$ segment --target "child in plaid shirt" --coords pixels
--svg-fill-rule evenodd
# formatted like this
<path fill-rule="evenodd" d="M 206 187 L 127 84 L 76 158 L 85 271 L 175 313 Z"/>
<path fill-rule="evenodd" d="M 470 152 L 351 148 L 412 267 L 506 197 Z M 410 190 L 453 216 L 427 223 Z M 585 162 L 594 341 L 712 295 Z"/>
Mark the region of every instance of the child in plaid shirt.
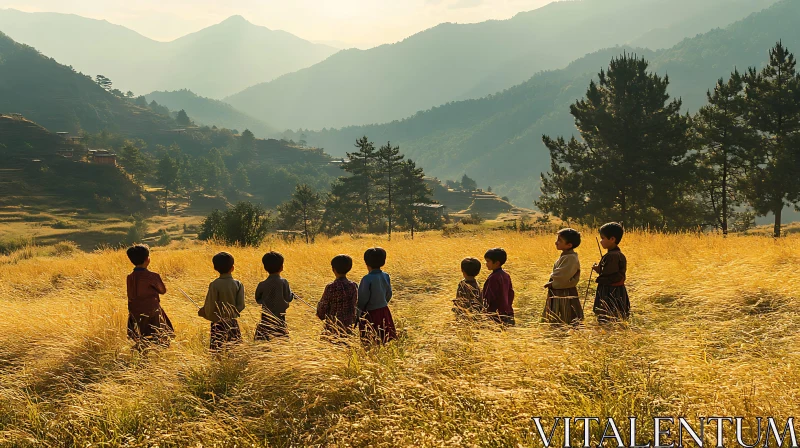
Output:
<path fill-rule="evenodd" d="M 353 262 L 351 257 L 347 255 L 338 255 L 331 260 L 332 271 L 337 279 L 327 285 L 317 307 L 317 317 L 325 322 L 325 333 L 337 336 L 349 335 L 356 322 L 356 307 L 358 299 L 358 287 L 356 283 L 347 279 L 346 275 L 352 268 Z"/>

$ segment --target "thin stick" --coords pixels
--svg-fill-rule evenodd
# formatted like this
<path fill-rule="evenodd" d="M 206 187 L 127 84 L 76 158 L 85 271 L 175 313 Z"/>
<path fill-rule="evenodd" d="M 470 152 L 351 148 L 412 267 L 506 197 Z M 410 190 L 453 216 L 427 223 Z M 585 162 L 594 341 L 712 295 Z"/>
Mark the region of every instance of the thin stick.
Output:
<path fill-rule="evenodd" d="M 184 298 L 185 297 L 196 307 L 199 309 L 202 307 L 198 306 L 196 302 L 184 291 L 180 288 L 177 289 L 183 294 Z"/>
<path fill-rule="evenodd" d="M 299 300 L 311 309 L 315 311 L 316 313 L 316 308 L 311 305 L 307 302 L 301 298 L 301 297 L 294 293 L 292 293 L 293 297 Z"/>
<path fill-rule="evenodd" d="M 590 272 L 590 276 L 587 285 L 587 287 L 583 304 L 583 307 L 585 310 L 586 302 L 588 300 L 588 296 L 591 284 L 592 276 L 594 271 L 592 269 Z"/>

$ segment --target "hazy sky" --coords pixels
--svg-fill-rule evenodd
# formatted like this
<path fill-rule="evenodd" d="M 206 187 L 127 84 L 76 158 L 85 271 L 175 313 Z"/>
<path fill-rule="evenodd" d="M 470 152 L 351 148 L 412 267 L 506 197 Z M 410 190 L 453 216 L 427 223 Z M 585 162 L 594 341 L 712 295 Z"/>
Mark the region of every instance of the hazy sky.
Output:
<path fill-rule="evenodd" d="M 0 8 L 11 8 L 31 12 L 44 11 L 68 13 L 99 19 L 125 26 L 155 40 L 170 40 L 219 22 L 232 15 L 241 15 L 253 23 L 273 29 L 282 29 L 311 41 L 338 41 L 354 46 L 364 47 L 396 41 L 442 22 L 478 22 L 491 19 L 507 19 L 519 12 L 537 8 L 554 0 L 230 0 L 226 1 L 210 0 L 0 0 Z"/>

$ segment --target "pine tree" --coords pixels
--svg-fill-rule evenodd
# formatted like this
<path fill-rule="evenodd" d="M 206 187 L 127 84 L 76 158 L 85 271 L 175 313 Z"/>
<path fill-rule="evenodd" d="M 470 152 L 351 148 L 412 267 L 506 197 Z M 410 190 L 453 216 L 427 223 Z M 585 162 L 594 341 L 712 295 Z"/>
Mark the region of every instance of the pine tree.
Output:
<path fill-rule="evenodd" d="M 239 160 L 245 163 L 248 163 L 254 160 L 256 156 L 256 139 L 253 133 L 249 129 L 245 129 L 239 138 Z"/>
<path fill-rule="evenodd" d="M 187 114 L 182 108 L 177 114 L 176 119 L 177 124 L 181 126 L 189 126 L 191 125 L 191 121 Z"/>
<path fill-rule="evenodd" d="M 729 220 L 734 214 L 734 207 L 741 204 L 735 186 L 744 146 L 750 145 L 755 137 L 752 131 L 742 119 L 744 79 L 736 70 L 726 83 L 722 78 L 717 83 L 713 92 L 709 91 L 707 95 L 708 105 L 700 109 L 695 118 L 695 124 L 703 147 L 698 155 L 698 175 L 704 197 L 716 226 L 721 227 L 724 236 L 728 234 Z"/>
<path fill-rule="evenodd" d="M 477 183 L 466 174 L 465 173 L 462 177 L 461 182 L 461 186 L 463 190 L 468 191 L 473 191 L 477 190 Z"/>
<path fill-rule="evenodd" d="M 305 236 L 306 244 L 310 243 L 317 231 L 322 215 L 321 209 L 322 205 L 322 199 L 319 193 L 306 184 L 296 186 L 291 200 L 279 206 L 280 218 L 280 225 L 285 228 L 292 228 L 301 227 Z"/>
<path fill-rule="evenodd" d="M 412 239 L 413 239 L 416 226 L 418 219 L 416 211 L 418 203 L 427 204 L 432 203 L 431 192 L 424 181 L 424 172 L 422 168 L 417 166 L 412 160 L 408 159 L 401 163 L 397 187 L 398 206 L 401 216 L 410 230 Z"/>
<path fill-rule="evenodd" d="M 164 206 L 165 214 L 169 215 L 168 204 L 168 199 L 170 191 L 172 191 L 178 183 L 178 175 L 180 167 L 177 160 L 172 157 L 168 154 L 164 154 L 160 160 L 158 166 L 158 181 L 164 188 Z"/>
<path fill-rule="evenodd" d="M 142 152 L 140 147 L 144 142 L 137 142 L 126 140 L 120 152 L 120 162 L 127 172 L 134 176 L 140 183 L 144 177 L 150 172 L 150 166 L 147 158 Z"/>
<path fill-rule="evenodd" d="M 361 206 L 359 198 L 357 194 L 351 191 L 350 187 L 343 182 L 344 178 L 340 178 L 332 183 L 330 192 L 325 199 L 325 210 L 322 217 L 321 224 L 321 228 L 329 235 L 335 235 L 343 233 L 352 233 L 360 229 L 358 216 Z"/>
<path fill-rule="evenodd" d="M 345 190 L 357 194 L 363 207 L 363 211 L 359 214 L 361 219 L 367 224 L 367 233 L 374 228 L 373 223 L 375 187 L 377 152 L 373 143 L 365 136 L 356 141 L 355 147 L 359 150 L 353 153 L 347 153 L 348 161 L 342 164 L 342 168 L 352 175 L 341 179 Z"/>
<path fill-rule="evenodd" d="M 592 81 L 584 98 L 570 107 L 582 140 L 572 139 L 542 137 L 551 154 L 551 173 L 542 175 L 542 197 L 535 203 L 542 211 L 556 215 L 566 220 L 575 220 L 587 224 L 608 220 L 623 221 L 626 226 L 685 227 L 696 225 L 699 220 L 692 183 L 693 175 L 692 164 L 686 153 L 694 147 L 689 117 L 680 115 L 681 100 L 669 101 L 667 90 L 669 80 L 647 72 L 648 61 L 625 54 L 612 60 L 609 69 L 599 72 L 599 83 Z"/>
<path fill-rule="evenodd" d="M 393 146 L 388 141 L 387 144 L 379 148 L 377 156 L 377 185 L 382 195 L 382 198 L 386 200 L 385 211 L 388 223 L 388 235 L 390 241 L 391 239 L 396 205 L 393 200 L 396 193 L 396 189 L 401 166 L 403 162 L 404 156 L 400 154 L 400 150 L 399 146 Z"/>
<path fill-rule="evenodd" d="M 759 133 L 759 142 L 749 148 L 746 155 L 744 189 L 748 201 L 758 214 L 763 215 L 772 212 L 775 216 L 773 233 L 776 238 L 781 235 L 782 208 L 791 203 L 800 201 L 800 121 L 800 77 L 796 70 L 796 62 L 794 57 L 780 41 L 770 52 L 770 63 L 760 71 L 750 68 L 744 78 L 745 88 L 745 121 Z"/>

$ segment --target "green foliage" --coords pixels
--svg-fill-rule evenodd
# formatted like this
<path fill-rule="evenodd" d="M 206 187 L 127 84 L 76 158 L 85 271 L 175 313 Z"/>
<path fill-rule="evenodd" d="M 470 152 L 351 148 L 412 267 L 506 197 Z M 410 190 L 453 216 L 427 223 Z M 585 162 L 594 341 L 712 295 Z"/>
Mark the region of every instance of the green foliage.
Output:
<path fill-rule="evenodd" d="M 181 109 L 177 114 L 176 119 L 176 123 L 180 126 L 190 126 L 192 123 L 190 119 L 185 110 Z"/>
<path fill-rule="evenodd" d="M 159 235 L 158 239 L 156 243 L 159 246 L 166 246 L 170 244 L 172 240 L 172 239 L 168 232 L 164 229 L 160 229 L 159 231 Z"/>
<path fill-rule="evenodd" d="M 478 187 L 476 182 L 465 173 L 462 177 L 460 184 L 460 186 L 463 190 L 468 191 L 473 191 L 477 190 Z"/>
<path fill-rule="evenodd" d="M 141 183 L 148 174 L 152 173 L 151 162 L 147 156 L 142 152 L 141 147 L 147 146 L 141 141 L 136 141 L 126 140 L 119 154 L 119 162 L 123 167 L 129 173 Z"/>
<path fill-rule="evenodd" d="M 165 153 L 160 160 L 158 165 L 157 176 L 158 182 L 164 187 L 164 210 L 168 215 L 168 199 L 170 191 L 174 191 L 179 182 L 179 178 L 180 166 L 177 160 L 169 155 L 168 153 Z"/>
<path fill-rule="evenodd" d="M 144 218 L 141 214 L 134 214 L 132 217 L 133 221 L 133 225 L 129 229 L 123 242 L 123 243 L 127 245 L 131 245 L 143 242 L 146 235 L 148 226 Z"/>
<path fill-rule="evenodd" d="M 682 228 L 696 226 L 700 217 L 693 215 L 697 208 L 692 201 L 693 171 L 687 152 L 695 146 L 688 117 L 680 115 L 681 100 L 670 101 L 667 92 L 668 80 L 648 72 L 648 61 L 624 54 L 612 60 L 608 69 L 600 72 L 599 83 L 591 82 L 585 98 L 575 103 L 570 109 L 582 140 L 542 137 L 551 154 L 551 173 L 542 175 L 542 197 L 535 203 L 542 211 L 553 214 L 565 220 L 575 220 L 589 226 L 601 221 L 620 221 L 629 227 Z"/>
<path fill-rule="evenodd" d="M 311 242 L 319 230 L 323 213 L 322 211 L 323 203 L 321 195 L 306 184 L 297 185 L 291 200 L 283 204 L 278 207 L 279 215 L 278 225 L 281 229 L 288 230 L 302 230 L 307 244 Z"/>
<path fill-rule="evenodd" d="M 729 222 L 735 212 L 736 207 L 742 204 L 741 192 L 737 189 L 742 173 L 741 166 L 745 149 L 754 143 L 755 135 L 742 119 L 742 114 L 745 108 L 743 94 L 743 78 L 736 70 L 727 82 L 720 79 L 712 92 L 707 94 L 709 104 L 698 111 L 694 121 L 702 147 L 697 156 L 698 165 L 697 170 L 700 194 L 714 227 L 721 228 L 723 234 L 728 234 Z"/>
<path fill-rule="evenodd" d="M 800 177 L 797 170 L 800 165 L 800 76 L 797 72 L 795 58 L 781 42 L 770 51 L 768 65 L 759 71 L 753 66 L 744 77 L 745 106 L 744 113 L 745 122 L 757 132 L 760 140 L 747 151 L 745 158 L 744 192 L 749 203 L 758 214 L 763 215 L 771 211 L 775 216 L 774 237 L 781 236 L 781 214 L 787 204 L 800 202 Z"/>
<path fill-rule="evenodd" d="M 260 244 L 268 233 L 272 224 L 272 219 L 269 213 L 261 206 L 247 202 L 240 202 L 224 212 L 215 209 L 202 223 L 199 236 L 200 240 L 219 240 L 231 245 L 256 246 Z"/>

